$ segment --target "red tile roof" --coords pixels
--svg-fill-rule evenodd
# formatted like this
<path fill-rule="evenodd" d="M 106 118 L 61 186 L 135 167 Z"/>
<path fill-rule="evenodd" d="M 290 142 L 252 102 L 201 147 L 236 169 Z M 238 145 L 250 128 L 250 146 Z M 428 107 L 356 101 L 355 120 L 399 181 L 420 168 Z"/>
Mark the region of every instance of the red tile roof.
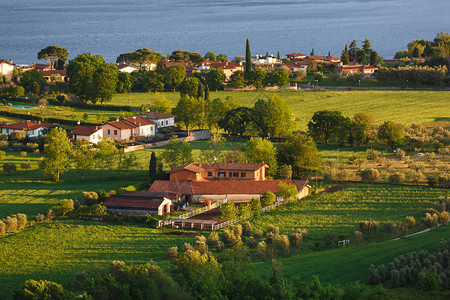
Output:
<path fill-rule="evenodd" d="M 24 131 L 31 130 L 35 130 L 42 127 L 49 128 L 53 127 L 52 126 L 52 125 L 42 123 L 38 123 L 30 121 L 24 121 L 20 122 L 11 124 L 5 125 L 0 126 L 0 128 L 10 129 L 15 130 L 26 130 Z"/>
<path fill-rule="evenodd" d="M 339 61 L 342 59 L 340 57 L 332 56 L 328 56 L 324 59 L 327 60 L 331 60 L 329 61 L 334 60 Z"/>
<path fill-rule="evenodd" d="M 174 61 L 172 62 L 168 61 L 164 63 L 165 68 L 170 68 L 168 67 L 180 65 L 185 66 L 186 70 L 186 71 L 191 70 L 192 72 L 193 66 L 190 62 L 178 62 Z"/>
<path fill-rule="evenodd" d="M 121 130 L 132 129 L 136 128 L 138 126 L 133 125 L 123 121 L 114 121 L 106 123 Z M 103 124 L 102 126 L 104 126 Z"/>
<path fill-rule="evenodd" d="M 125 121 L 132 124 L 136 126 L 141 126 L 152 125 L 156 124 L 156 123 L 146 118 L 138 116 L 132 116 L 134 117 L 125 118 L 124 121 Z"/>
<path fill-rule="evenodd" d="M 181 182 L 159 181 L 155 181 L 148 191 L 154 192 L 171 192 L 180 194 L 195 195 L 211 195 L 244 194 L 262 194 L 267 191 L 278 192 L 279 190 L 277 186 L 279 182 L 284 182 L 290 184 L 295 184 L 298 190 L 301 191 L 307 185 L 307 181 L 301 180 L 267 180 L 263 181 L 187 181 Z"/>
<path fill-rule="evenodd" d="M 55 74 L 58 75 L 62 76 L 66 76 L 66 70 L 42 70 L 44 71 L 39 71 L 41 72 L 43 76 L 50 76 Z"/>
<path fill-rule="evenodd" d="M 296 57 L 303 56 L 308 56 L 305 54 L 301 54 L 303 53 L 294 52 L 296 53 L 287 54 L 286 56 Z"/>
<path fill-rule="evenodd" d="M 51 70 L 51 66 L 50 65 L 42 64 L 34 64 L 32 65 L 31 66 L 31 67 L 39 71 L 50 70 Z"/>
<path fill-rule="evenodd" d="M 256 171 L 264 167 L 268 168 L 268 165 L 262 163 L 258 164 L 240 163 L 193 163 L 189 164 L 176 167 L 166 173 L 171 173 L 183 170 L 190 171 L 196 173 L 200 173 L 206 170 L 217 170 L 248 171 Z"/>
<path fill-rule="evenodd" d="M 215 68 L 226 69 L 231 69 L 242 68 L 244 67 L 240 64 L 235 62 L 216 62 L 212 64 L 211 63 L 211 67 Z"/>
<path fill-rule="evenodd" d="M 153 119 L 157 120 L 159 119 L 172 118 L 176 116 L 169 114 L 168 114 L 157 112 L 148 112 L 141 115 L 149 119 Z"/>
<path fill-rule="evenodd" d="M 160 192 L 180 194 L 191 194 L 192 192 L 191 187 L 188 181 L 173 181 L 159 180 L 155 180 L 149 189 L 148 192 Z"/>
<path fill-rule="evenodd" d="M 94 134 L 102 129 L 97 126 L 75 126 L 73 130 L 69 133 L 72 135 L 87 136 Z"/>

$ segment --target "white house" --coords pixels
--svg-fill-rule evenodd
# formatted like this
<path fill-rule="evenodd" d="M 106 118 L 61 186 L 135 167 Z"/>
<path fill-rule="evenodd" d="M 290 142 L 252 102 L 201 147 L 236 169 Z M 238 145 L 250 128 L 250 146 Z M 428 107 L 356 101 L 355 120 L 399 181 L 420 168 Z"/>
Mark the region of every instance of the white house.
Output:
<path fill-rule="evenodd" d="M 6 80 L 9 81 L 13 79 L 14 72 L 14 68 L 15 66 L 12 62 L 12 60 L 7 61 L 5 60 L 0 60 L 0 75 L 4 76 L 8 79 Z"/>
<path fill-rule="evenodd" d="M 156 123 L 150 120 L 140 116 L 134 116 L 129 118 L 125 118 L 123 121 L 130 124 L 134 125 L 136 128 L 135 132 L 136 136 L 144 137 L 149 136 L 155 135 L 156 131 Z"/>
<path fill-rule="evenodd" d="M 278 62 L 277 58 L 275 57 L 271 54 L 272 55 L 257 55 L 253 57 L 252 58 L 252 62 L 256 64 L 273 64 Z"/>
<path fill-rule="evenodd" d="M 166 127 L 175 126 L 175 116 L 173 115 L 157 112 L 148 112 L 141 115 L 141 116 L 156 123 L 156 127 L 157 129 Z"/>
<path fill-rule="evenodd" d="M 97 144 L 103 137 L 103 130 L 97 126 L 75 126 L 73 130 L 69 133 L 70 137 L 75 140 L 85 140 L 89 142 L 90 143 Z"/>
<path fill-rule="evenodd" d="M 1 133 L 8 135 L 15 131 L 25 131 L 28 137 L 36 137 L 42 135 L 43 130 L 45 129 L 52 128 L 52 125 L 42 123 L 38 122 L 38 123 L 30 121 L 23 121 L 21 122 L 5 125 L 0 126 L 1 130 Z"/>
<path fill-rule="evenodd" d="M 140 69 L 138 66 L 124 64 L 120 64 L 116 66 L 118 67 L 119 72 L 131 73 Z"/>

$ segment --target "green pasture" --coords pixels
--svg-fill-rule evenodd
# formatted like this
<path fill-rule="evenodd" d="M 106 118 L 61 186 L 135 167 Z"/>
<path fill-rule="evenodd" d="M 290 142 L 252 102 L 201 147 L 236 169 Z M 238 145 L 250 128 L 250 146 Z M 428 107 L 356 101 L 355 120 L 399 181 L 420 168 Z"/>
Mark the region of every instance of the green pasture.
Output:
<path fill-rule="evenodd" d="M 394 240 L 377 243 L 365 244 L 359 247 L 348 247 L 325 251 L 304 253 L 304 254 L 276 258 L 282 265 L 283 274 L 289 277 L 299 276 L 303 281 L 309 281 L 312 275 L 317 274 L 322 282 L 343 285 L 348 282 L 355 281 L 366 283 L 368 279 L 368 270 L 371 264 L 377 266 L 381 264 L 386 265 L 399 255 L 405 255 L 414 251 L 428 250 L 430 252 L 434 252 L 438 249 L 440 240 L 450 238 L 450 226 L 442 226 L 430 232 L 413 236 L 400 240 Z M 254 271 L 258 274 L 266 278 L 270 277 L 270 260 L 263 262 L 253 263 Z"/>
<path fill-rule="evenodd" d="M 11 297 L 12 291 L 21 287 L 27 279 L 44 280 L 50 280 L 64 284 L 69 289 L 68 283 L 75 280 L 75 274 L 84 271 L 88 272 L 98 267 L 108 268 L 110 263 L 115 260 L 124 261 L 128 263 L 141 264 L 151 261 L 161 262 L 168 248 L 174 246 L 181 246 L 186 242 L 192 243 L 195 239 L 191 236 L 178 236 L 163 234 L 159 230 L 137 225 L 112 225 L 101 223 L 67 220 L 60 220 L 55 222 L 39 224 L 16 234 L 0 238 L 0 299 Z M 163 264 L 167 264 L 166 260 Z"/>
<path fill-rule="evenodd" d="M 442 189 L 432 189 L 427 187 L 356 184 L 352 184 L 343 190 L 333 193 L 320 193 L 280 207 L 274 210 L 253 218 L 251 222 L 254 227 L 265 231 L 269 224 L 277 225 L 283 233 L 291 233 L 300 228 L 308 230 L 308 238 L 321 241 L 322 237 L 327 234 L 347 234 L 350 238 L 358 228 L 358 222 L 371 219 L 383 223 L 387 221 L 400 222 L 404 220 L 406 216 L 414 216 L 418 225 L 426 209 L 430 207 L 432 202 L 436 201 L 440 195 L 449 196 L 449 191 Z"/>
<path fill-rule="evenodd" d="M 378 124 L 389 120 L 408 124 L 415 123 L 424 123 L 444 120 L 449 121 L 450 111 L 450 93 L 445 91 L 314 91 L 264 91 L 230 92 L 211 92 L 211 98 L 219 98 L 223 100 L 228 96 L 234 96 L 243 106 L 252 106 L 257 99 L 269 97 L 273 94 L 279 95 L 287 102 L 295 115 L 298 129 L 305 129 L 308 122 L 316 111 L 323 110 L 341 110 L 345 116 L 351 117 L 356 113 L 365 111 L 372 114 Z M 143 104 L 150 104 L 154 98 L 154 93 L 134 93 L 132 94 L 116 94 L 110 103 L 114 105 L 129 105 L 137 107 Z M 163 93 L 174 107 L 179 99 L 179 93 Z"/>

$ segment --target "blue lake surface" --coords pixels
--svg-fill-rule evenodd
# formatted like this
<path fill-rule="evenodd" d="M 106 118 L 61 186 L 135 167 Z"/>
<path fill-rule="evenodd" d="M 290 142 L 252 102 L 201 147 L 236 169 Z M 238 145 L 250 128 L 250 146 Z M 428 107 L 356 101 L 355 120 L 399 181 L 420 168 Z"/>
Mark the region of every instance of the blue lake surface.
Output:
<path fill-rule="evenodd" d="M 179 49 L 199 52 L 203 55 L 208 51 L 227 54 L 231 58 L 245 53 L 245 39 L 249 38 L 253 54 L 278 53 L 283 55 L 293 52 L 309 53 L 313 47 L 316 54 L 328 54 L 329 50 L 334 56 L 339 56 L 346 43 L 356 40 L 360 46 L 363 39 L 368 38 L 380 55 L 386 58 L 392 58 L 397 50 L 405 49 L 408 42 L 413 39 L 433 39 L 439 31 L 450 32 L 450 0 L 354 0 L 350 1 L 310 0 L 288 0 L 280 1 L 258 0 L 241 1 L 229 0 L 170 0 L 164 1 L 142 0 L 0 0 L 0 26 L 3 35 L 0 44 L 0 58 L 12 59 L 17 63 L 37 62 L 37 52 L 49 45 L 57 44 L 67 49 L 71 58 L 81 53 L 100 54 L 113 63 L 119 54 L 145 47 L 158 51 L 165 55 Z"/>

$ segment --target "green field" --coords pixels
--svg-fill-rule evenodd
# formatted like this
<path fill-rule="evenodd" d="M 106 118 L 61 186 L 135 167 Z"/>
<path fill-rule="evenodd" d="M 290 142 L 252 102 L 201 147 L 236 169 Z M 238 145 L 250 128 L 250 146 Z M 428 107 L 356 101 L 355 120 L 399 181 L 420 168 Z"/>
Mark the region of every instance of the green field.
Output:
<path fill-rule="evenodd" d="M 407 216 L 414 216 L 419 224 L 420 218 L 424 215 L 424 211 L 431 206 L 432 202 L 436 201 L 440 195 L 449 196 L 449 191 L 442 189 L 433 189 L 426 187 L 355 184 L 353 184 L 341 191 L 333 193 L 322 193 L 282 206 L 275 210 L 263 214 L 250 220 L 253 226 L 265 231 L 270 223 L 279 227 L 282 232 L 293 233 L 297 227 L 308 230 L 310 239 L 320 239 L 325 235 L 331 233 L 336 235 L 343 234 L 350 236 L 358 229 L 358 222 L 371 219 L 383 223 L 387 221 L 400 222 Z"/>
<path fill-rule="evenodd" d="M 0 299 L 10 297 L 13 290 L 20 288 L 27 279 L 41 280 L 42 279 L 54 281 L 64 284 L 66 288 L 68 283 L 74 281 L 76 273 L 83 271 L 91 271 L 97 267 L 108 267 L 112 260 L 120 260 L 129 263 L 142 264 L 153 260 L 157 262 L 161 262 L 168 248 L 176 245 L 180 246 L 186 242 L 192 243 L 194 239 L 192 236 L 176 236 L 163 234 L 158 230 L 146 227 L 141 227 L 137 225 L 107 225 L 109 224 L 80 221 L 62 220 L 54 222 L 39 224 L 34 227 L 13 235 L 0 238 Z"/>
<path fill-rule="evenodd" d="M 364 111 L 373 115 L 378 124 L 389 120 L 408 124 L 415 123 L 424 123 L 445 120 L 449 121 L 450 113 L 450 93 L 445 91 L 321 91 L 317 92 L 303 91 L 280 91 L 276 92 L 260 91 L 250 91 L 248 92 L 211 92 L 211 98 L 219 98 L 223 100 L 228 96 L 234 96 L 243 106 L 252 106 L 257 99 L 268 97 L 273 94 L 279 95 L 288 103 L 296 117 L 298 129 L 306 129 L 306 124 L 317 110 L 341 110 L 345 116 L 352 116 L 356 113 Z M 133 94 L 116 94 L 110 104 L 117 105 L 129 105 L 137 107 L 143 104 L 150 104 L 155 95 L 151 93 L 137 93 Z M 179 93 L 163 93 L 174 106 L 179 99 Z"/>
<path fill-rule="evenodd" d="M 438 249 L 439 243 L 442 239 L 448 239 L 450 236 L 450 226 L 442 226 L 430 232 L 413 236 L 400 240 L 394 240 L 377 243 L 366 244 L 359 247 L 352 247 L 316 252 L 312 252 L 304 254 L 278 258 L 282 265 L 283 274 L 289 277 L 299 276 L 303 281 L 309 281 L 314 274 L 318 274 L 322 282 L 344 285 L 347 282 L 359 280 L 362 283 L 366 283 L 368 279 L 368 270 L 371 264 L 377 265 L 390 263 L 396 256 L 405 255 L 414 251 L 428 250 L 430 252 L 434 252 Z M 254 263 L 254 269 L 256 273 L 267 279 L 270 275 L 270 260 L 264 262 Z"/>

